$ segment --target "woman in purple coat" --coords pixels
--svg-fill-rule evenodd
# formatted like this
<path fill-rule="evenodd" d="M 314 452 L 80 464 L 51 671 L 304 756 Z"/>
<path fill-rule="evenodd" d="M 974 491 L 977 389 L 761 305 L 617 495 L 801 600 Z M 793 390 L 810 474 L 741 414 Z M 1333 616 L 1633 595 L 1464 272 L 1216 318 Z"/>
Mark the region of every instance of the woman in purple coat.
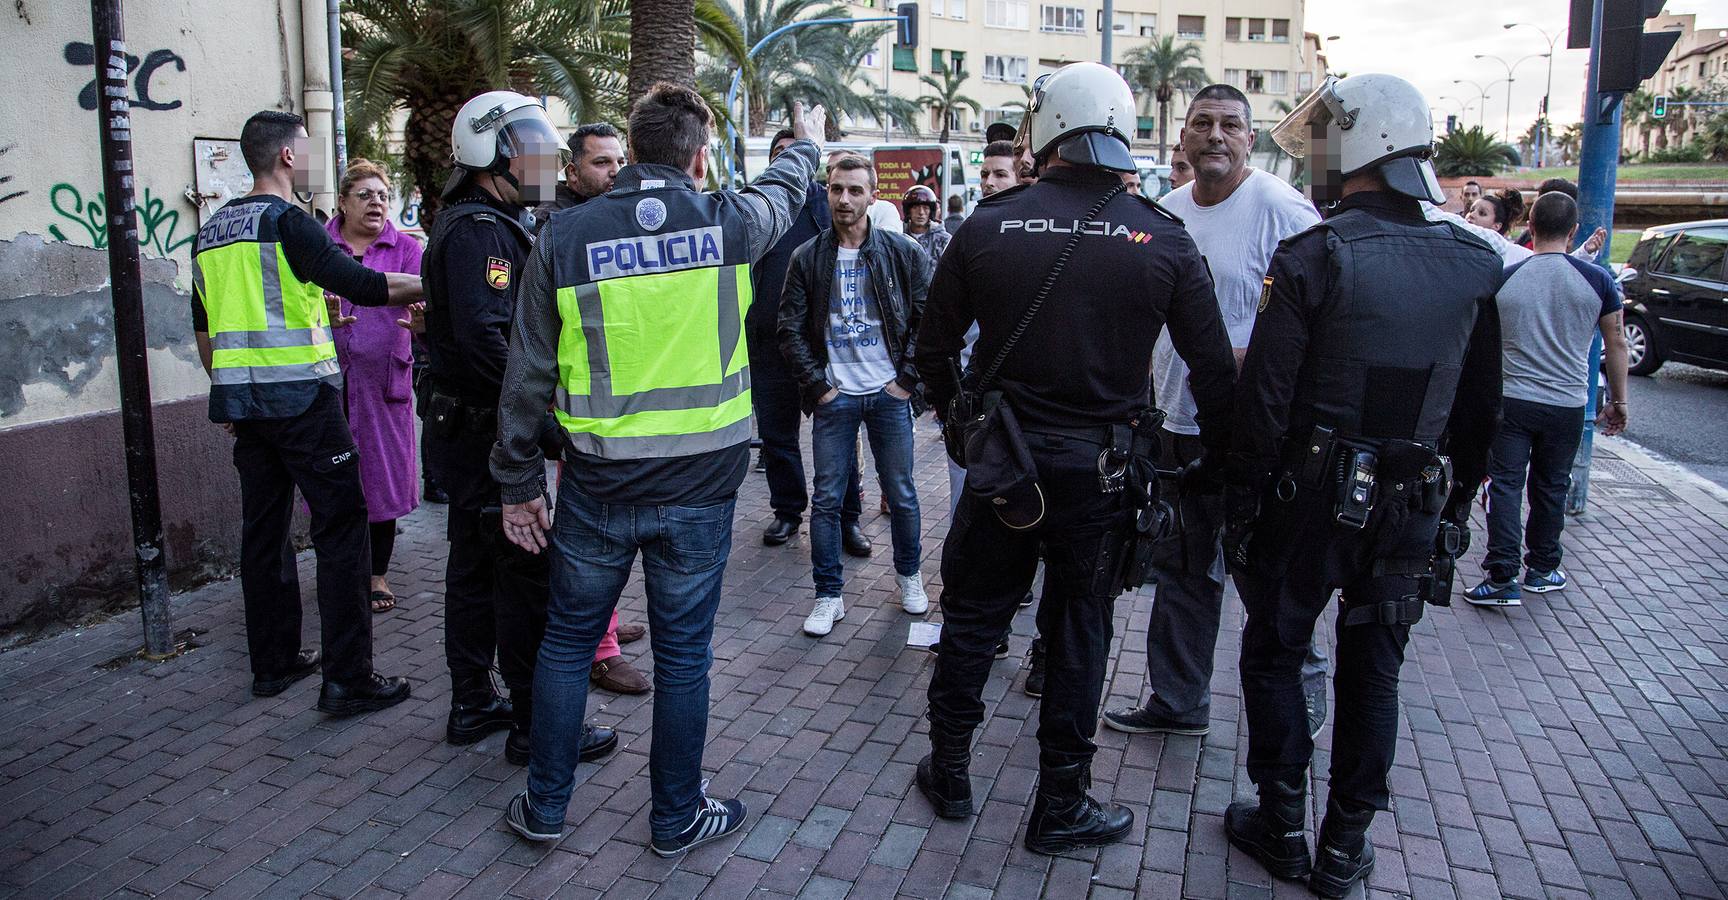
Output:
<path fill-rule="evenodd" d="M 371 602 L 374 613 L 394 608 L 396 599 L 385 579 L 396 536 L 396 520 L 416 508 L 418 479 L 412 392 L 411 332 L 398 323 L 404 311 L 388 307 L 359 307 L 342 300 L 334 340 L 344 378 L 345 407 L 358 449 L 362 483 L 371 524 Z M 326 224 L 331 237 L 366 267 L 385 272 L 419 274 L 423 247 L 414 237 L 399 232 L 389 220 L 390 183 L 386 171 L 374 162 L 356 159 L 350 164 L 340 185 L 339 214 Z"/>

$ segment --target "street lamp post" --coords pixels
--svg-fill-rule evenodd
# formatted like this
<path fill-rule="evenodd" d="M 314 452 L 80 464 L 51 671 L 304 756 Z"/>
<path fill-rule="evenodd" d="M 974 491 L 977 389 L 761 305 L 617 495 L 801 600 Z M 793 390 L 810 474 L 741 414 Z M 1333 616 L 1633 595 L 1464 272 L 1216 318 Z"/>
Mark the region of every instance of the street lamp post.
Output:
<path fill-rule="evenodd" d="M 1552 66 L 1558 34 L 1550 36 L 1545 29 L 1530 23 L 1518 23 L 1503 24 L 1503 29 L 1511 29 L 1517 27 L 1531 27 L 1539 31 L 1548 42 L 1549 50 L 1546 56 L 1548 60 L 1547 71 L 1541 114 L 1542 123 L 1539 133 L 1537 166 L 1540 168 L 1545 166 L 1546 145 L 1549 135 L 1550 100 L 1552 81 Z"/>
<path fill-rule="evenodd" d="M 1473 81 L 1462 79 L 1454 79 L 1452 83 L 1469 85 L 1478 90 L 1481 103 L 1479 110 L 1479 127 L 1485 127 L 1484 119 L 1487 95 L 1487 90 L 1481 85 Z"/>
<path fill-rule="evenodd" d="M 1437 98 L 1441 101 L 1447 101 L 1459 104 L 1459 110 L 1458 119 L 1461 123 L 1467 116 L 1468 108 L 1475 101 L 1469 101 L 1463 98 L 1448 95 L 1444 95 Z"/>
<path fill-rule="evenodd" d="M 1497 56 L 1485 54 L 1475 54 L 1475 59 L 1491 59 L 1498 62 L 1506 68 L 1507 74 L 1505 81 L 1507 85 L 1505 132 L 1505 140 L 1511 143 L 1512 135 L 1510 128 L 1510 114 L 1512 97 L 1511 92 L 1516 67 L 1529 60 L 1549 56 L 1549 54 L 1534 54 L 1524 57 L 1513 63 L 1509 64 L 1503 59 Z"/>

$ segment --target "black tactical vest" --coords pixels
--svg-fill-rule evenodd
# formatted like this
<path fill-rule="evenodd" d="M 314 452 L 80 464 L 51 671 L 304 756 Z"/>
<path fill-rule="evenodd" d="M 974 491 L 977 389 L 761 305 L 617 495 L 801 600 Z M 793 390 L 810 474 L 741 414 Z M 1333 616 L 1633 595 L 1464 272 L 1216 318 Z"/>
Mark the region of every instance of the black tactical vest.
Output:
<path fill-rule="evenodd" d="M 1326 229 L 1331 288 L 1314 325 L 1292 408 L 1291 422 L 1329 426 L 1341 437 L 1373 439 L 1397 438 L 1432 444 L 1438 441 L 1447 424 L 1481 298 L 1493 296 L 1501 280 L 1501 259 L 1484 242 L 1452 224 L 1391 221 L 1357 208 L 1341 212 L 1317 227 Z"/>

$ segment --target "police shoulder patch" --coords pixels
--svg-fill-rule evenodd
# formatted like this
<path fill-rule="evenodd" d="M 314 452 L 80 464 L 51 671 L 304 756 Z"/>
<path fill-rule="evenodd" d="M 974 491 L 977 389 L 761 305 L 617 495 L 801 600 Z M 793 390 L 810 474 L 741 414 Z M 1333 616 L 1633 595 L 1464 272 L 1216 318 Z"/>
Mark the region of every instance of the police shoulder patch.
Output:
<path fill-rule="evenodd" d="M 1274 279 L 1269 274 L 1263 278 L 1263 284 L 1262 289 L 1257 307 L 1257 313 L 1263 313 L 1267 308 L 1270 301 Z"/>
<path fill-rule="evenodd" d="M 511 272 L 511 266 L 508 260 L 495 257 L 488 257 L 487 261 L 486 278 L 488 284 L 494 289 L 503 290 L 509 287 Z"/>

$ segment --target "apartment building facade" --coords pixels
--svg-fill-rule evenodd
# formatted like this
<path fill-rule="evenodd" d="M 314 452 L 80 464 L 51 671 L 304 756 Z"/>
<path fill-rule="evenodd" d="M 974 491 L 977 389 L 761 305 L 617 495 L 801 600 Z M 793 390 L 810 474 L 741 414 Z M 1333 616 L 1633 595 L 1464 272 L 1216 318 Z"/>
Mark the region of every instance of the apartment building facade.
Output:
<path fill-rule="evenodd" d="M 892 94 L 910 99 L 932 92 L 919 80 L 946 67 L 967 73 L 963 93 L 983 105 L 983 115 L 957 109 L 951 120 L 951 139 L 966 143 L 981 141 L 983 128 L 993 121 L 1018 118 L 1032 80 L 1069 62 L 1100 59 L 1104 20 L 1101 0 L 919 0 L 919 45 L 915 49 L 893 46 L 891 36 L 865 58 L 859 72 L 879 88 L 886 81 Z M 1212 80 L 1234 84 L 1249 96 L 1257 126 L 1267 126 L 1281 118 L 1276 102 L 1292 103 L 1311 89 L 1324 64 L 1318 39 L 1304 32 L 1304 0 L 1117 0 L 1113 12 L 1113 61 L 1119 66 L 1134 48 L 1167 35 L 1200 48 L 1199 65 Z M 1156 138 L 1157 108 L 1149 96 L 1143 101 L 1135 141 L 1137 150 L 1151 148 Z M 894 0 L 852 3 L 855 16 L 880 15 L 896 6 Z M 924 110 L 912 125 L 925 136 L 940 132 L 942 123 L 932 110 Z M 1172 141 L 1189 99 L 1179 92 L 1170 108 Z"/>

